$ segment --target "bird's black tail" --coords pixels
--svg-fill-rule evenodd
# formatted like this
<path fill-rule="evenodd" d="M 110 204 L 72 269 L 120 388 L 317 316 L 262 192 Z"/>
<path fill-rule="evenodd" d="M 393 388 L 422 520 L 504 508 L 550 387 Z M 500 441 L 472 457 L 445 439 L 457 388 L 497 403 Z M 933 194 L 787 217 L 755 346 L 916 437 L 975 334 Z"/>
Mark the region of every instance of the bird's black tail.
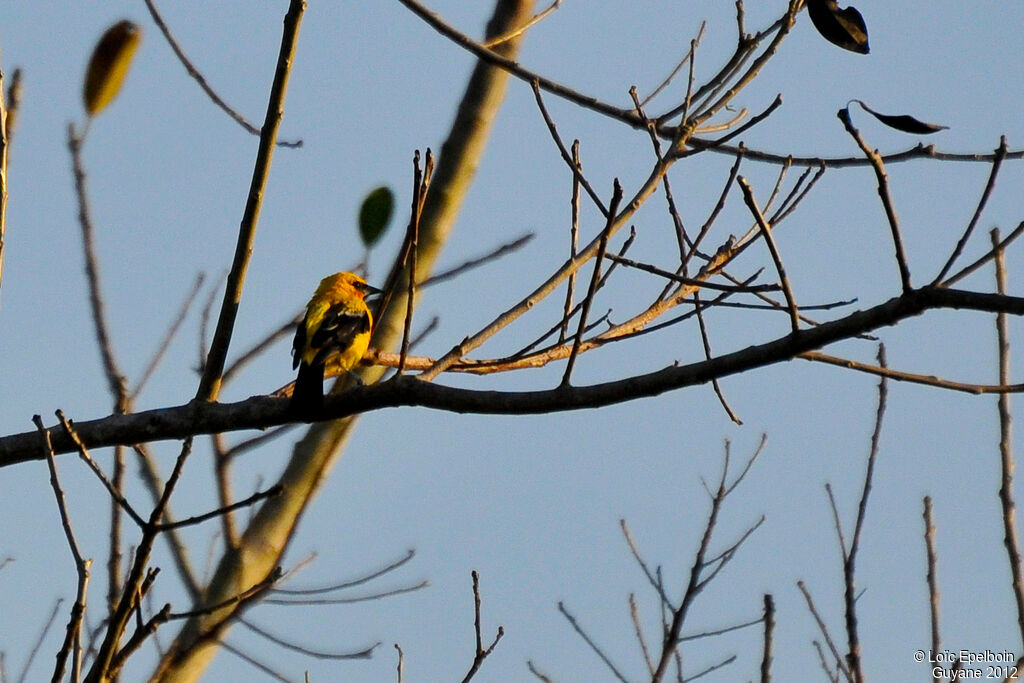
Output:
<path fill-rule="evenodd" d="M 323 391 L 324 373 L 323 365 L 310 366 L 300 362 L 299 369 L 292 396 L 291 403 L 293 410 L 302 414 L 315 414 L 323 409 L 324 401 Z"/>

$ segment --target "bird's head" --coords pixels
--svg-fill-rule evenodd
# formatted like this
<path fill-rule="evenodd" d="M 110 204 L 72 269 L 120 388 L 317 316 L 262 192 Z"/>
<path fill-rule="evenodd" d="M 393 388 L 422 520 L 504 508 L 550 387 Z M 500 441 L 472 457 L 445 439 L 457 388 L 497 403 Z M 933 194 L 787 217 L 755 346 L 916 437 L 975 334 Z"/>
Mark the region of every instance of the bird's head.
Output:
<path fill-rule="evenodd" d="M 351 272 L 340 272 L 323 279 L 317 291 L 325 291 L 330 289 L 341 288 L 349 289 L 361 298 L 364 298 L 370 295 L 381 293 L 381 290 L 368 284 L 361 276 Z"/>

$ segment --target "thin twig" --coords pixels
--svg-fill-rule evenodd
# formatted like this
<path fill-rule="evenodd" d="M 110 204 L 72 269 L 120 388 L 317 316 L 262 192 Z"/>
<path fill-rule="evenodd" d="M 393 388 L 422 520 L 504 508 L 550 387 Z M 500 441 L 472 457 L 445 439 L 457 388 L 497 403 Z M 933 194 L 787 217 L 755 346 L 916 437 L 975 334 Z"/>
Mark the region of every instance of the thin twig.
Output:
<path fill-rule="evenodd" d="M 544 683 L 554 683 L 553 679 L 547 675 L 543 673 L 538 670 L 533 662 L 528 660 L 527 665 L 530 672 L 536 677 Z"/>
<path fill-rule="evenodd" d="M 429 580 L 422 580 L 414 584 L 358 596 L 335 598 L 300 598 L 296 599 L 274 598 L 267 598 L 263 600 L 263 604 L 269 604 L 287 606 L 301 606 L 305 607 L 350 604 L 380 600 L 417 591 L 430 586 Z"/>
<path fill-rule="evenodd" d="M 39 634 L 38 638 L 29 651 L 24 663 L 20 674 L 17 679 L 17 683 L 24 683 L 35 658 L 55 621 L 64 600 L 63 598 L 58 598 L 55 602 L 52 610 Z M 6 677 L 4 674 L 0 679 L 4 683 L 7 681 Z"/>
<path fill-rule="evenodd" d="M 75 563 L 78 579 L 76 599 L 72 608 L 63 643 L 58 653 L 52 680 L 56 682 L 62 680 L 68 655 L 72 658 L 71 671 L 71 681 L 80 681 L 82 658 L 81 632 L 86 603 L 86 597 L 90 575 L 91 559 L 86 560 L 80 550 L 71 523 L 63 490 L 59 482 L 50 432 L 45 427 L 39 415 L 34 415 L 32 419 L 41 435 L 43 449 L 50 473 L 50 482 L 54 492 L 66 539 Z"/>
<path fill-rule="evenodd" d="M 582 167 L 579 153 L 580 143 L 578 139 L 574 139 L 572 146 L 572 161 L 576 170 L 573 175 L 570 205 L 570 241 L 569 258 L 573 259 L 577 256 L 578 246 L 580 199 L 580 178 L 582 174 Z M 567 339 L 568 325 L 573 305 L 575 287 L 576 271 L 569 275 L 567 283 L 563 317 L 560 327 L 558 340 L 561 344 Z"/>
<path fill-rule="evenodd" d="M 690 78 L 692 84 L 693 72 L 693 61 L 698 47 L 706 29 L 706 21 L 702 21 L 695 38 L 691 39 L 689 49 L 665 79 L 648 94 L 640 103 L 641 106 L 645 106 L 663 90 L 668 86 L 682 68 L 689 63 L 690 65 Z M 684 109 L 683 119 L 685 120 L 686 114 Z"/>
<path fill-rule="evenodd" d="M 675 609 L 665 592 L 662 584 L 651 571 L 641 555 L 634 539 L 625 519 L 620 517 L 620 527 L 631 553 L 652 586 L 659 595 L 662 605 L 671 609 Z"/>
<path fill-rule="evenodd" d="M 228 276 L 219 318 L 196 395 L 197 400 L 207 401 L 216 400 L 219 395 L 226 358 L 241 300 L 242 290 L 253 248 L 256 228 L 269 173 L 277 133 L 283 116 L 285 95 L 294 60 L 298 34 L 305 6 L 304 2 L 292 1 L 285 18 L 282 41 L 264 123 L 261 130 L 260 141 L 246 205 L 239 230 L 234 259 Z"/>
<path fill-rule="evenodd" d="M 250 603 L 261 596 L 266 594 L 278 580 L 282 577 L 283 573 L 280 567 L 274 567 L 266 577 L 241 592 L 231 596 L 224 600 L 188 611 L 171 613 L 167 615 L 167 620 L 182 620 L 211 614 L 229 606 Z"/>
<path fill-rule="evenodd" d="M 278 594 L 301 596 L 320 595 L 325 593 L 334 592 L 361 585 L 394 571 L 408 562 L 415 556 L 415 549 L 410 549 L 402 557 L 390 563 L 363 576 L 353 579 L 323 587 L 303 589 L 292 589 L 277 587 L 273 588 L 272 592 Z"/>
<path fill-rule="evenodd" d="M 73 124 L 68 125 L 68 146 L 72 157 L 75 186 L 78 199 L 79 219 L 82 235 L 90 302 L 95 330 L 107 381 L 112 395 L 127 397 L 126 380 L 117 365 L 108 330 L 104 302 L 101 290 L 98 259 L 93 240 L 94 231 L 90 214 L 86 184 L 86 176 L 81 159 L 81 139 L 75 131 Z"/>
<path fill-rule="evenodd" d="M 825 656 L 825 654 L 820 642 L 815 639 L 812 644 L 818 654 L 819 664 L 831 683 L 839 683 L 838 667 L 835 673 L 831 669 Z"/>
<path fill-rule="evenodd" d="M 823 363 L 889 378 L 895 381 L 902 381 L 972 394 L 1011 393 L 1019 393 L 1024 392 L 1024 383 L 1004 385 L 995 385 L 966 383 L 945 379 L 930 375 L 921 375 L 837 357 L 815 351 L 799 353 L 798 358 Z"/>
<path fill-rule="evenodd" d="M 186 318 L 187 314 L 200 291 L 205 278 L 204 273 L 200 272 L 196 277 L 191 290 L 183 302 L 176 316 L 168 328 L 162 340 L 152 358 L 128 397 L 134 401 L 138 396 L 162 360 L 172 341 Z"/>
<path fill-rule="evenodd" d="M 570 155 L 557 131 L 557 128 L 544 103 L 539 83 L 531 82 L 537 104 L 538 109 L 563 160 L 573 174 L 574 178 L 587 193 L 596 207 L 600 210 L 603 216 L 607 217 L 609 213 L 599 195 L 582 173 L 582 169 L 579 164 L 578 154 Z"/>
<path fill-rule="evenodd" d="M 897 265 L 899 270 L 903 291 L 908 291 L 912 288 L 909 268 L 902 240 L 898 219 L 889 190 L 889 184 L 884 162 L 878 151 L 869 147 L 852 123 L 848 108 L 842 108 L 837 114 L 847 131 L 856 142 L 870 162 L 875 172 L 878 185 L 878 193 L 884 209 L 890 227 Z"/>
<path fill-rule="evenodd" d="M 763 616 L 764 628 L 763 653 L 760 671 L 761 675 L 760 679 L 761 683 L 770 683 L 772 678 L 771 674 L 771 670 L 773 655 L 773 640 L 775 624 L 775 608 L 773 598 L 771 594 L 764 594 L 764 616 Z"/>
<path fill-rule="evenodd" d="M 476 674 L 485 660 L 493 651 L 505 633 L 503 627 L 499 625 L 494 641 L 485 649 L 483 645 L 481 625 L 481 596 L 479 586 L 479 573 L 474 569 L 471 573 L 473 585 L 474 609 L 475 651 L 473 662 L 461 683 L 468 683 Z"/>
<path fill-rule="evenodd" d="M 115 487 L 92 458 L 84 444 L 71 423 L 66 417 L 61 409 L 57 409 L 56 414 L 64 431 L 75 445 L 80 457 L 98 477 L 112 498 L 132 519 L 140 528 L 144 528 L 146 524 L 145 520 L 137 513 L 117 487 Z"/>
<path fill-rule="evenodd" d="M 885 413 L 888 389 L 887 378 L 882 376 L 878 386 L 878 402 L 875 425 L 872 435 L 865 476 L 850 547 L 844 558 L 844 591 L 845 619 L 849 651 L 847 655 L 848 667 L 856 683 L 863 683 L 864 677 L 861 665 L 860 646 L 856 609 L 855 564 L 867 508 L 880 441 L 883 418 Z M 879 345 L 878 356 L 878 365 L 884 368 L 886 364 L 885 345 Z"/>
<path fill-rule="evenodd" d="M 931 284 L 935 286 L 942 282 L 957 259 L 962 253 L 978 222 L 992 192 L 1002 163 L 1008 152 L 1007 138 L 1004 134 L 1000 139 L 999 147 L 995 151 L 995 155 L 987 182 L 972 216 L 949 258 Z"/>
<path fill-rule="evenodd" d="M 327 660 L 342 660 L 367 659 L 371 657 L 373 652 L 382 643 L 378 642 L 360 650 L 348 652 L 332 652 L 322 651 L 298 645 L 271 633 L 265 629 L 257 626 L 243 616 L 237 620 L 248 628 L 262 637 L 281 647 L 313 658 Z"/>
<path fill-rule="evenodd" d="M 940 604 L 937 575 L 937 556 L 935 544 L 935 527 L 932 514 L 932 501 L 930 496 L 925 496 L 923 500 L 923 514 L 925 526 L 924 538 L 925 542 L 927 559 L 927 567 L 926 580 L 928 589 L 929 599 L 932 652 L 940 652 L 941 642 L 940 617 Z M 933 672 L 933 683 L 939 683 L 942 679 L 938 672 Z"/>
<path fill-rule="evenodd" d="M 617 679 L 622 683 L 628 683 L 628 679 L 623 675 L 610 659 L 600 646 L 596 644 L 586 631 L 580 625 L 574 615 L 568 611 L 563 602 L 559 601 L 558 606 L 558 610 L 566 619 L 575 631 L 603 662 Z"/>
<path fill-rule="evenodd" d="M 490 39 L 481 44 L 484 48 L 491 49 L 500 45 L 521 35 L 530 28 L 544 19 L 556 10 L 561 4 L 562 0 L 555 0 L 552 4 L 544 10 L 536 14 L 520 27 L 496 37 Z"/>
<path fill-rule="evenodd" d="M 172 50 L 190 75 L 216 106 L 220 108 L 248 132 L 253 135 L 260 136 L 260 128 L 251 123 L 223 100 L 209 84 L 201 73 L 191 62 L 173 36 L 159 12 L 151 0 L 144 0 L 154 21 L 164 36 Z M 304 146 L 302 139 L 294 141 L 276 141 L 277 146 L 296 148 Z"/>
<path fill-rule="evenodd" d="M 611 231 L 615 224 L 615 219 L 624 191 L 616 178 L 613 184 L 613 193 L 609 208 L 609 217 L 600 237 L 597 253 L 594 260 L 594 266 L 588 291 L 582 305 L 578 327 L 560 387 L 569 387 L 572 372 L 578 355 L 590 308 L 597 291 L 601 268 Z"/>
<path fill-rule="evenodd" d="M 409 349 L 413 314 L 416 294 L 417 263 L 420 222 L 430 185 L 434 163 L 433 156 L 429 148 L 426 152 L 423 172 L 419 166 L 419 151 L 417 150 L 414 159 L 414 187 L 410 220 L 406 238 L 404 266 L 408 273 L 407 282 L 408 288 L 399 363 L 395 377 L 403 374 Z"/>
<path fill-rule="evenodd" d="M 755 219 L 774 262 L 777 270 L 784 295 L 787 301 L 793 334 L 799 332 L 799 316 L 796 301 L 779 251 L 772 234 L 772 228 L 768 224 L 761 210 L 758 206 L 751 187 L 747 180 L 742 176 L 738 176 L 737 181 L 742 190 L 745 202 Z"/>
<path fill-rule="evenodd" d="M 803 595 L 807 604 L 808 609 L 815 620 L 836 663 L 837 669 L 843 673 L 848 680 L 852 680 L 852 676 L 843 661 L 838 649 L 835 644 L 830 634 L 826 625 L 815 606 L 812 598 L 804 582 L 801 580 L 797 582 L 797 586 Z M 821 656 L 823 667 L 828 671 L 825 665 L 824 656 Z"/>
<path fill-rule="evenodd" d="M 1022 234 L 1024 234 L 1024 220 L 1018 224 L 1018 225 L 1006 238 L 1001 241 L 997 248 L 991 249 L 972 263 L 962 269 L 942 282 L 941 287 L 949 287 L 971 274 L 995 258 L 997 252 L 1005 249 Z"/>
<path fill-rule="evenodd" d="M 536 235 L 532 232 L 528 232 L 511 241 L 503 244 L 481 256 L 472 258 L 456 266 L 437 272 L 418 284 L 420 289 L 432 286 L 456 277 L 466 272 L 521 248 L 531 241 Z M 412 342 L 409 346 L 415 346 Z"/>
<path fill-rule="evenodd" d="M 1018 626 L 1022 644 L 1024 644 L 1024 571 L 1016 522 L 1016 506 L 1013 490 L 1014 461 L 1012 442 L 1010 395 L 1004 392 L 998 398 L 998 410 L 1000 429 L 1000 442 L 1001 484 L 999 493 L 1004 531 L 1004 541 L 1012 579 L 1011 585 L 1016 605 Z M 1007 317 L 1005 313 L 1001 312 L 996 315 L 999 368 L 998 372 L 1000 383 L 1008 383 L 1010 372 L 1010 344 Z M 995 264 L 997 291 L 1000 295 L 1006 293 L 1007 276 L 1004 253 L 999 247 L 1000 241 L 999 231 L 996 227 L 990 234 L 992 245 L 996 251 Z"/>
<path fill-rule="evenodd" d="M 644 634 L 640 618 L 637 604 L 635 594 L 631 592 L 628 599 L 630 616 L 634 627 L 634 631 L 646 666 L 650 675 L 654 674 L 654 664 L 651 658 Z"/>
<path fill-rule="evenodd" d="M 156 524 L 157 531 L 165 531 L 198 524 L 213 518 L 222 516 L 239 509 L 251 506 L 258 502 L 281 494 L 283 488 L 278 484 L 269 489 L 257 492 L 244 499 L 203 514 L 169 523 Z"/>
<path fill-rule="evenodd" d="M 698 290 L 694 292 L 695 312 L 697 316 L 698 324 L 702 345 L 706 360 L 710 360 L 713 356 L 713 354 L 706 322 L 703 313 L 703 306 L 701 306 L 700 291 Z M 714 392 L 720 404 L 732 422 L 737 425 L 743 425 L 742 421 L 729 404 L 722 389 L 718 378 L 713 378 L 711 383 Z"/>
<path fill-rule="evenodd" d="M 286 678 L 281 672 L 274 669 L 267 664 L 258 660 L 251 655 L 234 646 L 228 642 L 223 640 L 219 640 L 218 645 L 247 663 L 282 683 L 294 683 L 293 679 Z"/>
<path fill-rule="evenodd" d="M 6 220 L 6 206 L 8 197 L 7 186 L 8 182 L 7 175 L 7 165 L 9 141 L 9 133 L 8 124 L 9 116 L 6 104 L 4 79 L 1 65 L 0 68 L 0 284 L 2 284 L 4 253 L 4 244 Z"/>

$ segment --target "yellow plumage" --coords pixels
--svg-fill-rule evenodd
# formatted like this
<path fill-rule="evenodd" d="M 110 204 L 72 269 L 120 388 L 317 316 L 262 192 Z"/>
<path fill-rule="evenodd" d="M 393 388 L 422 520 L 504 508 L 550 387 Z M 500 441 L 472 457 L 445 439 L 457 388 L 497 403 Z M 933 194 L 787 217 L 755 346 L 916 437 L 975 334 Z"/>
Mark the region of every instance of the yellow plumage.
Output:
<path fill-rule="evenodd" d="M 299 370 L 292 399 L 299 407 L 308 408 L 322 405 L 324 377 L 342 374 L 357 366 L 368 348 L 373 322 L 371 313 L 365 301 L 366 294 L 379 292 L 354 273 L 342 272 L 323 279 L 307 305 L 305 316 L 298 326 L 293 343 L 293 367 Z"/>

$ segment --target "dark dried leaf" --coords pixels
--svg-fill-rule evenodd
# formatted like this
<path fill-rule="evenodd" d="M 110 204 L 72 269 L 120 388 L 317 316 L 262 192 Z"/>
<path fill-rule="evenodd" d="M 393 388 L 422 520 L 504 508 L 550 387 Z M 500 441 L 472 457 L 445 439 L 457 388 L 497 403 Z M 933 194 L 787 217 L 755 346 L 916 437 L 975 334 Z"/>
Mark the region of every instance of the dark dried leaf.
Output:
<path fill-rule="evenodd" d="M 820 34 L 830 42 L 844 49 L 861 54 L 869 54 L 868 35 L 866 25 L 860 13 L 854 7 L 840 8 L 836 0 L 807 0 L 806 5 L 813 24 Z"/>
<path fill-rule="evenodd" d="M 948 126 L 932 123 L 924 122 L 910 115 L 889 115 L 880 113 L 870 108 L 863 102 L 859 100 L 854 100 L 866 111 L 871 114 L 885 125 L 900 131 L 908 133 L 921 135 L 930 134 L 943 130 L 948 129 Z"/>

